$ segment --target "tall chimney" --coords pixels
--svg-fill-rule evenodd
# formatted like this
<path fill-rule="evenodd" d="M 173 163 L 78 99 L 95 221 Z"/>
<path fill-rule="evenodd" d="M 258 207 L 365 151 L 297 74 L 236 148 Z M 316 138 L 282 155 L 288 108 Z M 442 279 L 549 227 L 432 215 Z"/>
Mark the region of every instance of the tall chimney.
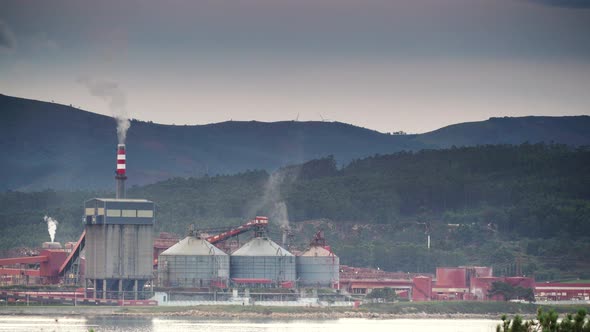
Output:
<path fill-rule="evenodd" d="M 125 198 L 125 180 L 127 179 L 126 172 L 126 161 L 125 144 L 118 144 L 117 155 L 117 161 L 116 178 L 115 176 L 116 182 L 116 198 L 121 199 Z"/>

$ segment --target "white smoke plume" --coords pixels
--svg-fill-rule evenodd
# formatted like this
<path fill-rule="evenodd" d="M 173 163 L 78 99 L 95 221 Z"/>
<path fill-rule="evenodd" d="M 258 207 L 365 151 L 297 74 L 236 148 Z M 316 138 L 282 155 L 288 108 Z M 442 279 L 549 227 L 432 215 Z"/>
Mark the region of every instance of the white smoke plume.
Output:
<path fill-rule="evenodd" d="M 271 219 L 276 221 L 282 226 L 289 226 L 289 220 L 287 207 L 285 202 L 283 201 L 278 201 L 280 202 L 275 202 L 270 216 Z"/>
<path fill-rule="evenodd" d="M 4 21 L 0 20 L 0 50 L 4 49 L 9 50 L 14 50 L 16 47 L 16 38 L 13 32 L 12 31 Z"/>
<path fill-rule="evenodd" d="M 51 242 L 54 242 L 56 232 L 58 223 L 58 221 L 46 215 L 45 217 L 44 215 L 44 220 L 47 224 L 48 228 L 48 232 L 50 236 Z"/>
<path fill-rule="evenodd" d="M 263 194 L 260 200 L 252 207 L 249 215 L 252 215 L 256 213 L 260 210 L 266 210 L 270 221 L 275 222 L 280 226 L 285 227 L 289 227 L 289 218 L 287 205 L 281 198 L 281 186 L 287 184 L 291 183 L 297 178 L 296 174 L 280 170 L 271 174 L 266 184 L 265 185 Z"/>
<path fill-rule="evenodd" d="M 117 127 L 118 143 L 123 144 L 125 143 L 127 131 L 129 129 L 130 125 L 126 109 L 126 95 L 116 82 L 112 81 L 97 79 L 93 79 L 89 77 L 81 77 L 77 81 L 86 87 L 92 95 L 100 98 L 107 102 L 112 113 L 117 122 Z"/>

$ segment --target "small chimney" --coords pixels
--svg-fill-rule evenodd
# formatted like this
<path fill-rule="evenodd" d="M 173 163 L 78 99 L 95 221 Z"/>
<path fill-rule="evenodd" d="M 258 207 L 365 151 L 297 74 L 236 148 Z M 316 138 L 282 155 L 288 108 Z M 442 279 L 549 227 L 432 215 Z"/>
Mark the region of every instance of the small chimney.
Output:
<path fill-rule="evenodd" d="M 42 245 L 42 249 L 62 249 L 61 243 L 57 242 L 44 242 Z"/>
<path fill-rule="evenodd" d="M 116 178 L 115 176 L 116 182 L 116 198 L 121 199 L 125 198 L 125 180 L 127 179 L 126 172 L 126 159 L 125 144 L 118 144 L 117 155 L 117 161 Z"/>

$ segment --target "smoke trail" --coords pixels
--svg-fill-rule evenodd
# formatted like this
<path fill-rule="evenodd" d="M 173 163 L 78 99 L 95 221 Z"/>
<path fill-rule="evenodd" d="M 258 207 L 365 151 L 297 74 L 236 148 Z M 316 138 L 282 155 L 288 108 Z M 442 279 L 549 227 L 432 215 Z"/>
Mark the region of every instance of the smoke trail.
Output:
<path fill-rule="evenodd" d="M 270 221 L 277 222 L 279 226 L 285 227 L 289 227 L 289 217 L 287 205 L 281 197 L 281 186 L 291 184 L 297 178 L 297 174 L 289 170 L 282 169 L 271 174 L 266 184 L 265 185 L 263 194 L 260 200 L 252 207 L 251 207 L 249 215 L 254 215 L 260 210 L 266 210 Z"/>
<path fill-rule="evenodd" d="M 107 102 L 112 113 L 117 123 L 117 132 L 119 145 L 125 143 L 127 131 L 131 125 L 127 115 L 126 106 L 126 95 L 116 82 L 98 79 L 93 79 L 89 77 L 83 77 L 78 79 L 78 82 L 86 87 L 92 95 L 100 98 Z"/>
<path fill-rule="evenodd" d="M 284 201 L 274 202 L 273 208 L 269 217 L 273 220 L 277 221 L 281 226 L 289 226 L 288 210 L 287 209 L 286 203 Z"/>
<path fill-rule="evenodd" d="M 48 228 L 48 232 L 50 236 L 51 242 L 54 242 L 58 221 L 46 215 L 45 217 L 44 215 L 44 220 L 47 224 Z"/>
<path fill-rule="evenodd" d="M 4 21 L 0 20 L 0 50 L 5 49 L 10 50 L 14 50 L 16 47 L 16 38 L 13 32 L 12 31 Z"/>
<path fill-rule="evenodd" d="M 127 131 L 130 127 L 130 123 L 129 119 L 125 116 L 126 117 L 115 116 L 115 117 L 117 121 L 117 129 L 118 143 L 121 144 L 125 144 Z"/>

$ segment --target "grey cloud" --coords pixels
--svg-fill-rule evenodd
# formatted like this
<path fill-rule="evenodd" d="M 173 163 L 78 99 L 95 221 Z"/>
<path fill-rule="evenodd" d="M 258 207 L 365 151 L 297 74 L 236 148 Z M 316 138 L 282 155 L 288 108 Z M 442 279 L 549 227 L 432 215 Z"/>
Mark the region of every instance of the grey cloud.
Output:
<path fill-rule="evenodd" d="M 0 48 L 12 49 L 16 48 L 16 38 L 14 34 L 7 24 L 1 20 L 0 21 Z"/>
<path fill-rule="evenodd" d="M 45 47 L 50 50 L 53 51 L 58 50 L 60 49 L 60 45 L 54 40 L 49 39 L 45 41 Z"/>
<path fill-rule="evenodd" d="M 92 95 L 100 98 L 108 102 L 109 106 L 112 110 L 121 109 L 125 107 L 126 103 L 126 96 L 123 90 L 119 86 L 116 82 L 106 80 L 98 79 L 94 79 L 87 77 L 82 77 L 78 79 L 78 82 L 86 87 Z"/>
<path fill-rule="evenodd" d="M 78 83 L 84 85 L 93 96 L 98 97 L 107 102 L 117 122 L 117 131 L 119 143 L 121 144 L 125 143 L 127 130 L 129 129 L 130 125 L 125 106 L 126 106 L 126 93 L 119 86 L 117 82 L 99 79 L 93 79 L 89 77 L 82 77 L 78 79 Z"/>
<path fill-rule="evenodd" d="M 573 8 L 590 9 L 590 0 L 529 0 L 532 2 L 543 5 L 556 7 Z"/>
<path fill-rule="evenodd" d="M 44 32 L 32 37 L 30 43 L 34 51 L 49 51 L 51 52 L 60 50 L 61 46 L 57 41 L 48 37 L 46 32 Z"/>

